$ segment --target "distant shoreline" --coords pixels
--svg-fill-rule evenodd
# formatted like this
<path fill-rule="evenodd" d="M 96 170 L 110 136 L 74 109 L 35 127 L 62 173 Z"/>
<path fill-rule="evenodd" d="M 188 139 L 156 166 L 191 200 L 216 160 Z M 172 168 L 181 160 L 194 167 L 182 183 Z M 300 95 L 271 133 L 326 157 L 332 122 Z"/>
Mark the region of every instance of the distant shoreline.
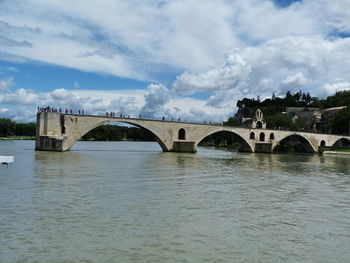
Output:
<path fill-rule="evenodd" d="M 109 142 L 117 141 L 120 142 L 120 141 L 127 142 L 154 142 L 156 141 L 148 140 L 134 140 L 130 139 L 114 140 L 91 140 L 93 139 L 87 140 L 81 139 L 77 141 L 79 141 L 94 142 L 92 141 Z M 35 136 L 12 136 L 8 137 L 0 137 L 0 141 L 3 140 L 3 141 L 16 140 L 35 140 Z"/>
<path fill-rule="evenodd" d="M 0 140 L 35 140 L 35 137 L 33 136 L 12 136 L 8 137 L 0 137 Z"/>
<path fill-rule="evenodd" d="M 340 156 L 338 155 L 345 156 L 350 156 L 350 149 L 349 151 L 339 150 L 333 150 L 331 151 L 325 151 L 324 150 L 323 155 L 327 156 L 334 155 Z"/>

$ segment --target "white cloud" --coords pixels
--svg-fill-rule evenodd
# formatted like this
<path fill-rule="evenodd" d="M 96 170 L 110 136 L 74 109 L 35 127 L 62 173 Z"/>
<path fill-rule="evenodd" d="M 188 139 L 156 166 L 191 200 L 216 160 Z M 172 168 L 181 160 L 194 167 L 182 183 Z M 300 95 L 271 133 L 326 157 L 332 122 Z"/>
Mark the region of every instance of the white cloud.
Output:
<path fill-rule="evenodd" d="M 148 87 L 147 91 L 145 94 L 145 104 L 142 108 L 140 114 L 143 116 L 148 118 L 151 117 L 159 116 L 164 110 L 163 108 L 166 103 L 170 100 L 170 93 L 169 91 L 164 85 L 160 84 L 150 84 Z"/>
<path fill-rule="evenodd" d="M 149 1 L 129 0 L 131 1 L 91 0 L 88 4 L 82 0 L 73 1 L 63 0 L 3 0 L 0 4 L 0 32 L 2 39 L 0 46 L 2 51 L 13 55 L 83 70 L 139 79 L 150 79 L 161 71 L 164 66 L 198 72 L 219 62 L 234 48 L 241 48 L 253 45 L 259 45 L 269 40 L 291 36 L 322 35 L 326 37 L 331 29 L 348 33 L 349 25 L 349 15 L 346 8 L 350 3 L 346 0 L 329 1 L 321 0 L 304 1 L 294 4 L 287 8 L 276 8 L 271 1 L 265 0 L 228 1 L 222 0 L 215 1 L 177 0 L 165 2 L 161 0 Z"/>
<path fill-rule="evenodd" d="M 73 88 L 78 89 L 80 88 L 80 84 L 76 81 L 74 81 L 73 84 Z"/>
<path fill-rule="evenodd" d="M 206 101 L 188 98 L 182 98 L 171 95 L 169 91 L 164 85 L 158 84 L 152 84 L 145 90 L 121 90 L 115 91 L 103 90 L 99 91 L 91 90 L 77 90 L 57 89 L 50 92 L 37 92 L 20 88 L 14 91 L 8 91 L 0 95 L 0 106 L 8 106 L 6 107 L 0 107 L 0 117 L 4 117 L 11 118 L 17 121 L 24 122 L 35 121 L 35 114 L 38 107 L 44 107 L 48 106 L 57 108 L 61 108 L 63 112 L 67 109 L 72 109 L 75 114 L 83 108 L 86 114 L 103 115 L 107 112 L 113 111 L 118 114 L 137 116 L 140 114 L 144 117 L 160 118 L 164 116 L 168 119 L 175 119 L 179 118 L 186 121 L 199 121 L 203 120 L 210 121 L 220 121 L 225 119 L 230 111 L 226 110 L 221 110 L 206 106 Z"/>
<path fill-rule="evenodd" d="M 324 97 L 327 96 L 333 95 L 335 93 L 342 90 L 350 90 L 350 82 L 336 82 L 338 83 L 327 84 L 322 87 L 321 92 L 321 93 Z"/>
<path fill-rule="evenodd" d="M 288 91 L 294 92 L 303 88 L 310 82 L 310 79 L 306 78 L 302 72 L 298 72 L 298 73 L 286 77 L 286 78 L 281 81 L 280 86 L 281 87 L 280 91 L 281 93 L 285 93 Z"/>
<path fill-rule="evenodd" d="M 4 38 L 9 40 L 5 43 L 0 44 L 0 48 L 7 53 L 28 58 L 87 71 L 101 72 L 118 76 L 140 79 L 150 79 L 153 74 L 157 74 L 165 63 L 168 67 L 182 68 L 197 70 L 211 64 L 227 52 L 232 45 L 240 42 L 232 32 L 231 25 L 227 22 L 232 14 L 232 9 L 223 1 L 214 2 L 207 0 L 199 2 L 192 0 L 188 1 L 178 0 L 169 2 L 157 1 L 150 2 L 130 1 L 103 1 L 91 0 L 87 5 L 85 1 L 52 1 L 36 0 L 8 1 L 1 1 L 0 15 L 1 19 L 0 30 Z M 144 66 L 151 63 L 152 67 Z"/>
<path fill-rule="evenodd" d="M 0 81 L 0 91 L 4 91 L 8 89 L 12 84 L 13 86 L 13 77 L 11 77 L 1 80 Z"/>
<path fill-rule="evenodd" d="M 175 120 L 179 118 L 185 121 L 197 121 L 204 122 L 202 121 L 211 122 L 219 122 L 227 119 L 229 115 L 233 113 L 234 108 L 228 108 L 222 109 L 224 108 L 219 109 L 214 107 L 208 106 L 206 101 L 202 100 L 195 100 L 197 99 L 178 97 L 174 96 L 165 106 L 165 110 L 164 115 L 168 118 L 174 118 Z"/>
<path fill-rule="evenodd" d="M 170 72 L 180 72 L 170 90 L 161 85 L 151 86 L 146 90 L 124 90 L 120 92 L 108 91 L 86 91 L 79 89 L 72 91 L 61 89 L 45 93 L 37 93 L 22 89 L 0 95 L 0 100 L 7 105 L 15 105 L 22 96 L 25 106 L 35 102 L 75 108 L 84 108 L 100 114 L 106 110 L 138 113 L 148 111 L 152 116 L 156 113 L 172 116 L 200 117 L 205 114 L 222 118 L 233 111 L 237 100 L 246 97 L 282 95 L 288 90 L 305 90 L 314 95 L 325 96 L 340 89 L 347 89 L 350 82 L 350 36 L 350 5 L 350 0 L 304 0 L 293 4 L 286 8 L 278 8 L 269 0 L 216 0 L 175 0 L 171 1 L 155 0 L 151 1 L 91 0 L 87 3 L 83 0 L 1 0 L 0 5 L 0 60 L 25 63 L 34 60 L 87 71 L 135 79 L 162 82 L 156 78 Z M 178 96 L 193 94 L 197 92 L 207 93 L 210 97 L 207 102 Z M 78 87 L 78 81 L 72 85 Z"/>
<path fill-rule="evenodd" d="M 245 96 L 252 97 L 257 97 L 258 95 L 262 97 L 271 96 L 272 92 L 278 95 L 284 95 L 287 90 L 295 91 L 301 89 L 311 91 L 312 94 L 324 96 L 323 86 L 328 83 L 350 81 L 350 38 L 333 40 L 326 40 L 319 36 L 311 36 L 303 37 L 289 36 L 283 38 L 275 39 L 268 41 L 264 44 L 259 46 L 236 49 L 234 55 L 227 58 L 225 62 L 205 72 L 199 73 L 190 73 L 186 72 L 177 78 L 173 85 L 175 91 L 185 94 L 199 92 L 210 92 L 212 95 L 208 101 L 208 105 L 219 107 L 232 107 L 233 102 Z"/>
<path fill-rule="evenodd" d="M 20 88 L 19 90 L 18 88 L 15 92 L 1 93 L 0 96 L 0 104 L 7 105 L 31 105 L 40 103 L 40 102 L 37 95 L 33 93 L 33 91 Z"/>
<path fill-rule="evenodd" d="M 229 90 L 234 86 L 242 79 L 246 77 L 251 71 L 251 69 L 247 62 L 238 54 L 233 54 L 226 59 L 224 64 L 223 64 L 218 67 L 210 69 L 204 73 L 193 74 L 186 72 L 179 76 L 177 78 L 173 85 L 174 91 L 185 94 L 191 94 L 197 91 L 205 92 L 210 93 L 215 93 L 218 89 L 223 90 Z"/>

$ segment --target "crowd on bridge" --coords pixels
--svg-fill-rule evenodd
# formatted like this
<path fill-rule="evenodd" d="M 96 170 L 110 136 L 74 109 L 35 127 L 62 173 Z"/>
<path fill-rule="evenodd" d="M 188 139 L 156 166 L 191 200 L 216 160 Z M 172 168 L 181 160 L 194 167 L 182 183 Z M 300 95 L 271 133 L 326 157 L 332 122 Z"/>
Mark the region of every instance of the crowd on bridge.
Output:
<path fill-rule="evenodd" d="M 71 114 L 75 114 L 71 108 L 67 108 L 63 109 L 61 108 L 57 108 L 48 106 L 46 107 L 39 107 L 37 108 L 38 112 L 49 112 L 60 113 Z M 83 115 L 85 114 L 84 110 L 80 110 L 80 108 L 76 114 Z"/>
<path fill-rule="evenodd" d="M 160 118 L 148 118 L 140 115 L 126 115 L 122 113 L 119 115 L 112 111 L 109 112 L 105 112 L 104 114 L 107 118 L 108 117 L 131 118 L 146 119 L 163 120 L 162 121 L 180 122 L 183 120 L 180 118 L 176 118 L 170 117 L 172 118 L 165 118 L 167 117 L 163 116 Z M 47 106 L 48 107 L 38 107 L 37 109 L 39 113 L 42 112 L 49 112 L 67 114 L 74 114 L 85 115 L 85 111 L 83 109 L 79 109 L 76 113 L 72 108 L 63 108 L 59 107 L 59 108 Z M 204 121 L 202 122 L 197 122 L 195 123 L 212 124 L 218 124 L 211 122 Z"/>

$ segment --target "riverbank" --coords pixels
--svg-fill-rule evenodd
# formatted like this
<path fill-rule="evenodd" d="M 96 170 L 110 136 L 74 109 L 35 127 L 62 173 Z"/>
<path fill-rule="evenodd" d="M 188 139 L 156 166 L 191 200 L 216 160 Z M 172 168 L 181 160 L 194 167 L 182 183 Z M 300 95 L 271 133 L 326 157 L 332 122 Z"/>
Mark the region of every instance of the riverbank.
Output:
<path fill-rule="evenodd" d="M 11 136 L 7 137 L 0 137 L 0 140 L 35 140 L 35 137 L 33 136 Z"/>
<path fill-rule="evenodd" d="M 348 149 L 342 149 L 340 150 L 329 151 L 325 151 L 324 150 L 323 155 L 335 155 L 350 156 L 350 150 Z"/>

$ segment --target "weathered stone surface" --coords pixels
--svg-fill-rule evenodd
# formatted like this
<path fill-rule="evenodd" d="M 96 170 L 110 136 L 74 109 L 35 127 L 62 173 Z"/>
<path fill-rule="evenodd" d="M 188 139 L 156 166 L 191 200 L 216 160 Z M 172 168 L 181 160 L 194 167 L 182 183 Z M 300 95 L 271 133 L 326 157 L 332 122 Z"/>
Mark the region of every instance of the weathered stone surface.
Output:
<path fill-rule="evenodd" d="M 85 134 L 94 128 L 109 122 L 122 122 L 145 128 L 154 134 L 163 151 L 196 152 L 197 145 L 206 137 L 217 132 L 224 131 L 230 132 L 238 136 L 241 141 L 240 151 L 251 152 L 265 152 L 272 153 L 277 146 L 286 138 L 290 136 L 294 136 L 302 138 L 310 145 L 313 152 L 317 152 L 321 149 L 330 149 L 338 140 L 343 139 L 350 141 L 350 136 L 344 136 L 280 130 L 257 129 L 241 128 L 217 125 L 151 120 L 132 118 L 109 117 L 86 115 L 80 115 L 40 112 L 37 116 L 36 139 L 36 150 L 55 151 L 67 151 Z"/>
<path fill-rule="evenodd" d="M 261 143 L 262 142 L 257 142 L 255 145 L 255 152 L 262 153 L 272 153 L 272 143 L 269 142 L 265 143 L 267 142 Z"/>
<path fill-rule="evenodd" d="M 177 152 L 185 152 L 194 153 L 196 152 L 195 143 L 196 142 L 184 141 L 174 141 L 173 146 L 173 147 L 172 151 Z"/>

